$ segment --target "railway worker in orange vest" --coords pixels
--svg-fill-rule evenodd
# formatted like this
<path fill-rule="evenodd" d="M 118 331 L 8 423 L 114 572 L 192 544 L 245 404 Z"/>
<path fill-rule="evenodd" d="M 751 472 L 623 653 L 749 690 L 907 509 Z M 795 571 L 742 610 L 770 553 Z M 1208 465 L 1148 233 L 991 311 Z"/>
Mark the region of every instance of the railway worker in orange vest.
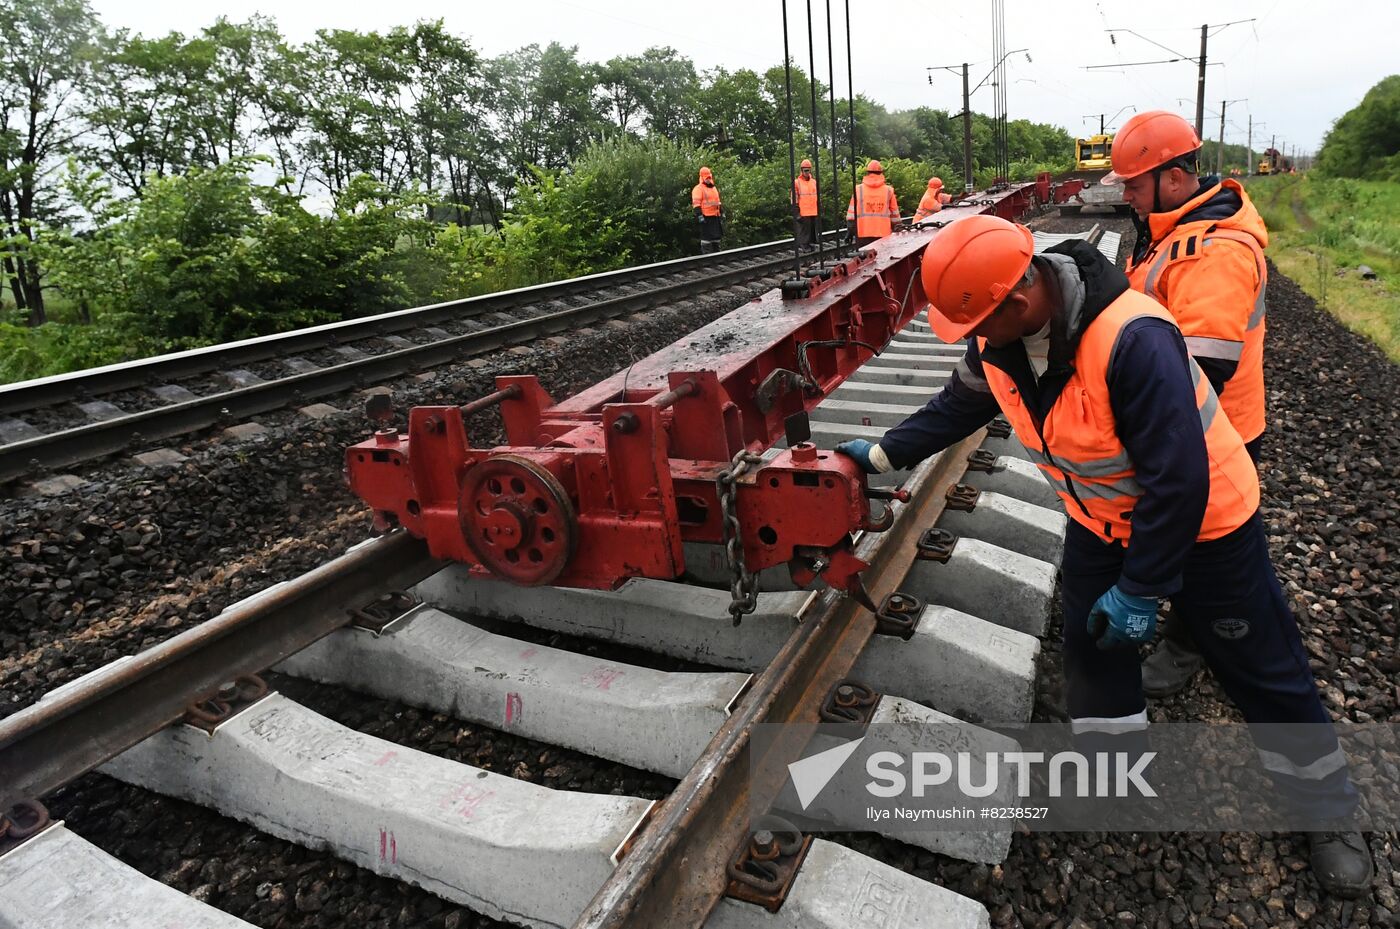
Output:
<path fill-rule="evenodd" d="M 720 251 L 723 228 L 721 196 L 715 183 L 713 173 L 709 167 L 703 165 L 699 170 L 699 181 L 692 189 L 692 205 L 700 230 L 700 245 L 702 254 Z"/>
<path fill-rule="evenodd" d="M 943 183 L 940 177 L 934 176 L 928 182 L 927 188 L 920 201 L 913 220 L 916 224 L 931 215 L 940 211 L 945 203 L 951 202 L 951 197 L 943 191 Z"/>
<path fill-rule="evenodd" d="M 837 446 L 870 473 L 911 466 L 969 435 L 1002 412 L 1070 515 L 1061 569 L 1066 706 L 1080 745 L 1113 739 L 1116 746 L 1145 742 L 1147 718 L 1136 647 L 1153 639 L 1159 599 L 1171 595 L 1177 613 L 1196 631 L 1208 663 L 1248 723 L 1316 723 L 1253 730 L 1261 762 L 1288 805 L 1316 822 L 1310 857 L 1319 882 L 1334 895 L 1355 897 L 1367 891 L 1373 871 L 1368 848 L 1351 822 L 1358 799 L 1343 753 L 1318 694 L 1297 627 L 1274 573 L 1260 516 L 1258 472 L 1171 316 L 1161 305 L 1130 288 L 1127 277 L 1085 241 L 1066 242 L 1034 256 L 1031 230 L 993 216 L 979 215 L 958 220 L 937 234 L 924 251 L 921 279 L 933 330 L 948 344 L 967 339 L 966 353 L 942 392 L 875 443 L 854 439 Z"/>
<path fill-rule="evenodd" d="M 861 184 L 858 185 L 849 203 L 846 218 L 848 226 L 848 241 L 853 239 L 858 248 L 892 233 L 892 226 L 900 217 L 895 191 L 885 182 L 882 165 L 878 160 L 870 160 Z"/>
<path fill-rule="evenodd" d="M 796 234 L 800 246 L 805 252 L 816 248 L 818 220 L 818 192 L 817 181 L 812 175 L 812 162 L 804 158 L 800 166 L 800 176 L 794 179 L 793 192 L 793 200 Z"/>
<path fill-rule="evenodd" d="M 1238 180 L 1198 177 L 1197 158 L 1201 143 L 1190 123 L 1174 113 L 1158 110 L 1135 114 L 1116 135 L 1112 155 L 1113 170 L 1102 183 L 1123 183 L 1123 198 L 1134 210 L 1138 236 L 1127 270 L 1131 285 L 1166 307 L 1182 330 L 1189 351 L 1215 388 L 1223 408 L 1257 465 L 1266 424 L 1263 361 L 1267 272 L 1263 251 L 1269 240 L 1265 224 Z M 1161 644 L 1143 663 L 1144 689 L 1149 696 L 1163 697 L 1183 689 L 1204 664 L 1200 652 L 1182 625 L 1168 621 Z"/>

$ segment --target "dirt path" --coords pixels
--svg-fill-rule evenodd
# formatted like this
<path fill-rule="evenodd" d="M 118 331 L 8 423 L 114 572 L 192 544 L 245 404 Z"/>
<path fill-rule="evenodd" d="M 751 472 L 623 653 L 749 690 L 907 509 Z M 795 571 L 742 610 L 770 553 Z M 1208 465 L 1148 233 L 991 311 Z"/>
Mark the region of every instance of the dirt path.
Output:
<path fill-rule="evenodd" d="M 1317 223 L 1309 214 L 1299 194 L 1300 185 L 1296 182 L 1289 185 L 1290 208 L 1296 221 L 1301 229 L 1311 232 L 1316 229 Z"/>

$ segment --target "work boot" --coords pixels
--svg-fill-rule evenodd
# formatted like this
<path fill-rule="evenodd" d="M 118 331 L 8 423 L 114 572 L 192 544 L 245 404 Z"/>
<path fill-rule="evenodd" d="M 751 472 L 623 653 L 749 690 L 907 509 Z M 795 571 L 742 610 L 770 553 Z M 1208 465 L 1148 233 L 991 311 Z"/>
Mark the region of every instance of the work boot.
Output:
<path fill-rule="evenodd" d="M 1358 899 L 1369 892 L 1374 872 L 1373 862 L 1368 845 L 1359 831 L 1355 831 L 1353 820 L 1347 818 L 1326 824 L 1334 828 L 1328 831 L 1308 832 L 1311 867 L 1321 887 L 1330 895 L 1344 899 Z"/>
<path fill-rule="evenodd" d="M 1204 659 L 1189 640 L 1183 642 L 1164 636 L 1154 650 L 1141 664 L 1142 689 L 1145 695 L 1156 698 L 1169 696 L 1182 690 L 1204 665 Z"/>

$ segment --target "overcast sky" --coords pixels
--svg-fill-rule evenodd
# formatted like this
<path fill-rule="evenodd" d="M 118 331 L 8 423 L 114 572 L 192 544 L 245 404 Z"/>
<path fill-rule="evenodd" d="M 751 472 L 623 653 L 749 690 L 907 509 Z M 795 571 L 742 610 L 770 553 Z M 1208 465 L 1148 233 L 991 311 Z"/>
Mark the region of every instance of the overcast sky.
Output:
<path fill-rule="evenodd" d="M 1250 114 L 1255 122 L 1254 149 L 1272 136 L 1306 151 L 1315 150 L 1333 120 L 1353 107 L 1379 79 L 1399 71 L 1400 1 L 1356 0 L 1332 8 L 1302 0 L 1218 0 L 1189 12 L 1182 3 L 1125 3 L 1120 0 L 1007 0 L 1006 48 L 1030 48 L 1008 59 L 1008 108 L 1011 116 L 1058 124 L 1077 136 L 1097 130 L 1099 112 L 1114 126 L 1136 109 L 1171 108 L 1194 120 L 1197 66 L 1187 61 L 1108 70 L 1083 70 L 1088 65 L 1157 61 L 1199 53 L 1200 25 L 1254 19 L 1211 32 L 1207 73 L 1206 136 L 1217 138 L 1221 100 L 1241 100 L 1227 106 L 1226 142 L 1244 144 Z M 707 0 L 697 3 L 627 0 L 526 0 L 520 3 L 474 0 L 401 0 L 395 3 L 250 0 L 90 0 L 104 23 L 154 36 L 171 31 L 194 32 L 220 15 L 239 21 L 257 12 L 273 17 L 290 40 L 307 41 L 320 28 L 380 30 L 438 17 L 485 55 L 493 56 L 533 42 L 577 44 L 581 57 L 594 62 L 667 44 L 692 59 L 698 68 L 762 69 L 782 62 L 782 0 Z M 959 75 L 936 70 L 930 87 L 925 67 L 968 63 L 975 84 L 993 65 L 991 0 L 959 4 L 914 0 L 851 0 L 854 89 L 893 110 L 925 105 L 957 112 L 961 108 Z M 807 61 L 806 0 L 787 0 L 795 59 Z M 839 94 L 846 91 L 844 0 L 832 0 Z M 817 30 L 818 76 L 826 79 L 825 0 L 811 0 Z M 986 86 L 973 99 L 973 110 L 990 113 L 994 101 Z M 1120 33 L 1112 43 L 1106 29 L 1133 30 Z"/>

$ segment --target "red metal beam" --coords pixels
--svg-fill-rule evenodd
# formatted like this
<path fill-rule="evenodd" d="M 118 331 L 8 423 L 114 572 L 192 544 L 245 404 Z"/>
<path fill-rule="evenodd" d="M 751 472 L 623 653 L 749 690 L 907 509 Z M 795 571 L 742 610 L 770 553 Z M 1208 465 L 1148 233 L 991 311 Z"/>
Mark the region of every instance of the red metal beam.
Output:
<path fill-rule="evenodd" d="M 936 227 L 894 233 L 799 284 L 771 291 L 588 390 L 556 404 L 533 376 L 498 377 L 496 393 L 467 407 L 417 407 L 410 412 L 406 431 L 388 428 L 346 452 L 350 487 L 374 509 L 380 525 L 401 525 L 428 542 L 432 555 L 473 565 L 474 572 L 522 583 L 611 589 L 633 576 L 674 579 L 685 573 L 684 543 L 726 544 L 732 536 L 748 573 L 787 563 L 803 581 L 823 572 L 827 582 L 854 589 L 863 564 L 849 553 L 850 533 L 884 528 L 871 514 L 864 476 L 852 460 L 799 442 L 807 414 L 926 306 L 918 274 L 921 255 Z M 978 212 L 1016 217 L 1050 194 L 1030 183 L 946 208 L 939 216 L 939 226 Z M 490 405 L 499 405 L 508 441 L 492 450 L 471 447 L 463 417 Z M 727 495 L 721 481 L 744 456 L 752 456 Z M 792 430 L 793 448 L 755 460 Z"/>

